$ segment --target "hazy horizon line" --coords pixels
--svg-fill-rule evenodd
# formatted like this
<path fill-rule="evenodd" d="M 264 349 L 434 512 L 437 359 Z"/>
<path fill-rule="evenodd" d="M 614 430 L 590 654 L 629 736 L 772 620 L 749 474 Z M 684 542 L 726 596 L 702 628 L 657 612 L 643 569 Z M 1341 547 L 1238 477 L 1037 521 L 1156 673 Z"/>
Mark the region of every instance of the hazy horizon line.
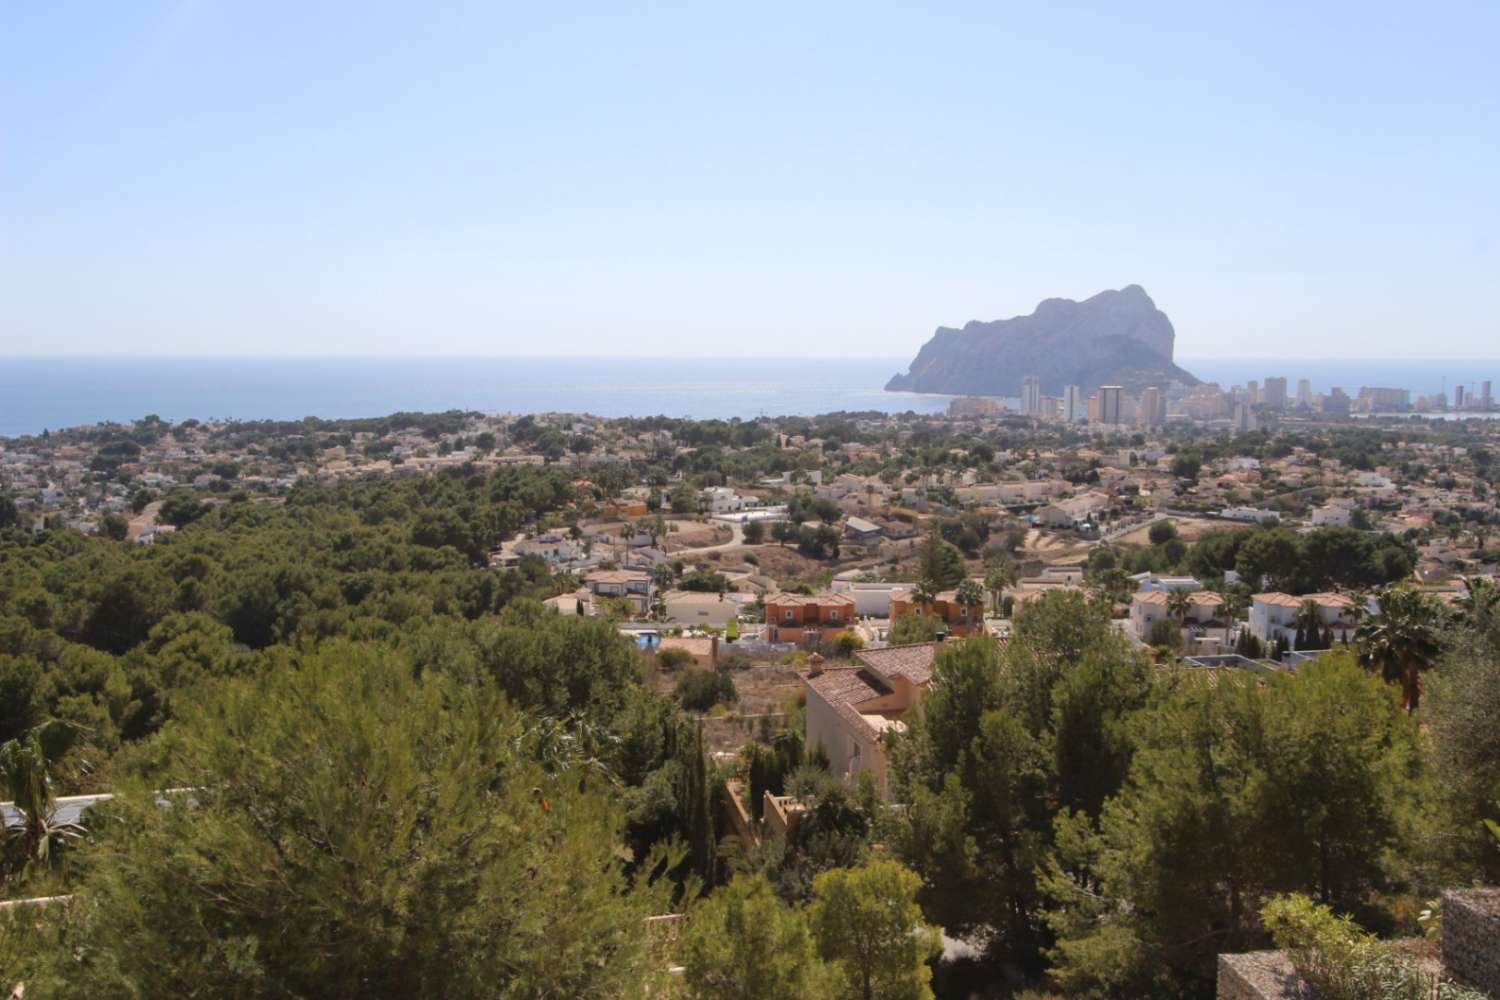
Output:
<path fill-rule="evenodd" d="M 625 361 L 768 361 L 785 359 L 785 353 L 742 355 L 677 353 L 663 354 L 603 354 L 457 353 L 197 353 L 16 353 L 0 353 L 0 361 L 96 361 L 263 360 L 497 360 L 575 361 L 590 360 Z M 1281 355 L 1240 355 L 1174 354 L 1173 360 L 1178 363 L 1198 361 L 1255 363 L 1269 361 L 1311 364 L 1327 362 L 1389 362 L 1412 361 L 1435 362 L 1500 362 L 1500 356 L 1425 354 L 1391 355 L 1319 355 L 1294 358 Z M 798 359 L 830 360 L 889 361 L 904 363 L 904 355 L 867 355 L 851 358 L 847 353 L 827 354 L 798 353 Z"/>

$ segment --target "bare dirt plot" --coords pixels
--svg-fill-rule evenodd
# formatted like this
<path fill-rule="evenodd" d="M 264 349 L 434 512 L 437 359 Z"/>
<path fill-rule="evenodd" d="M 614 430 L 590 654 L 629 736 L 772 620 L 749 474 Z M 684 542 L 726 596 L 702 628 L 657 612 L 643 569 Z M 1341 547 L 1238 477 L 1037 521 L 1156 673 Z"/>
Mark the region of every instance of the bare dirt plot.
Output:
<path fill-rule="evenodd" d="M 1023 560 L 1032 560 L 1049 564 L 1060 564 L 1072 562 L 1085 558 L 1091 546 L 1090 541 L 1063 536 L 1031 527 L 1027 532 L 1021 553 Z"/>
<path fill-rule="evenodd" d="M 1203 519 L 1173 517 L 1167 519 L 1176 525 L 1179 534 L 1185 541 L 1194 542 L 1212 530 L 1221 529 L 1226 526 L 1223 521 Z M 1147 525 L 1126 534 L 1117 539 L 1116 544 L 1128 546 L 1146 547 L 1150 545 L 1149 532 L 1151 526 Z"/>
<path fill-rule="evenodd" d="M 794 548 L 775 545 L 763 545 L 725 551 L 724 561 L 743 562 L 745 554 L 753 554 L 759 562 L 759 572 L 779 581 L 815 575 L 825 568 L 823 563 L 803 556 Z"/>
<path fill-rule="evenodd" d="M 738 701 L 725 707 L 723 714 L 709 713 L 701 716 L 710 751 L 734 753 L 767 727 L 771 733 L 785 725 L 784 713 L 788 701 L 799 696 L 802 689 L 800 677 L 794 668 L 773 663 L 758 663 L 750 668 L 732 673 Z M 652 685 L 663 695 L 670 696 L 678 675 L 658 672 L 652 678 Z"/>
<path fill-rule="evenodd" d="M 129 520 L 127 530 L 127 539 L 133 541 L 139 537 L 144 532 L 146 528 L 155 523 L 156 517 L 163 503 L 157 500 L 146 505 L 140 513 L 134 516 Z"/>
<path fill-rule="evenodd" d="M 734 537 L 733 529 L 723 524 L 709 524 L 687 521 L 670 522 L 675 526 L 675 530 L 670 530 L 664 541 L 665 550 L 669 553 L 721 544 L 731 541 Z"/>

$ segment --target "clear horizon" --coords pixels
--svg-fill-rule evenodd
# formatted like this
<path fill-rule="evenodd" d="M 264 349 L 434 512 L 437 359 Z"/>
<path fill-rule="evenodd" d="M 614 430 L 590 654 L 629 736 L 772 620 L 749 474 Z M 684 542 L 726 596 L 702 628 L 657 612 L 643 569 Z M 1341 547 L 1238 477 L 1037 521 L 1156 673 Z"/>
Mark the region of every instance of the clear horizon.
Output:
<path fill-rule="evenodd" d="M 921 13 L 893 5 L 617 8 L 610 5 L 505 9 L 465 2 L 421 11 L 383 3 L 222 5 L 188 0 L 86 8 L 39 5 L 12 10 L 0 47 L 8 71 L 0 81 L 0 355 L 161 356 L 912 356 L 936 328 L 1030 313 L 1040 301 L 1140 283 L 1177 328 L 1177 357 L 1297 357 L 1310 342 L 1326 358 L 1471 359 L 1500 341 L 1492 304 L 1500 227 L 1500 64 L 1489 49 L 1500 30 L 1500 7 L 1487 3 L 1274 5 L 1221 9 L 1176 2 L 1124 9 L 1086 3 L 1032 8 L 969 3 Z"/>

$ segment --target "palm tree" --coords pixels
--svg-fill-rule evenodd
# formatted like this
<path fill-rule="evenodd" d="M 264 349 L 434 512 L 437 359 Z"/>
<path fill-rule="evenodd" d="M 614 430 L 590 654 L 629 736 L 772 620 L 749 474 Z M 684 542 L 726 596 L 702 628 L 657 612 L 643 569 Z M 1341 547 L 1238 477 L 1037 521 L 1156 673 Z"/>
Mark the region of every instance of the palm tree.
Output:
<path fill-rule="evenodd" d="M 1401 681 L 1404 706 L 1409 714 L 1417 709 L 1421 693 L 1421 673 L 1431 666 L 1442 651 L 1440 632 L 1444 610 L 1433 598 L 1409 587 L 1393 586 L 1384 589 L 1380 594 L 1378 611 L 1365 617 L 1359 626 L 1357 636 L 1360 660 L 1368 669 L 1378 669 L 1387 681 Z"/>
<path fill-rule="evenodd" d="M 1185 625 L 1192 604 L 1189 592 L 1183 588 L 1174 588 L 1168 591 L 1166 605 L 1168 614 L 1177 620 L 1180 625 Z"/>
<path fill-rule="evenodd" d="M 983 605 L 984 597 L 984 590 L 977 582 L 971 579 L 964 579 L 956 588 L 955 597 L 959 604 L 970 607 Z"/>
<path fill-rule="evenodd" d="M 1192 603 L 1189 591 L 1182 588 L 1172 588 L 1167 591 L 1166 598 L 1166 608 L 1169 621 L 1175 620 L 1178 628 L 1175 639 L 1174 647 L 1180 649 L 1184 647 L 1184 632 L 1191 609 Z"/>
<path fill-rule="evenodd" d="M 999 614 L 1004 590 L 1014 583 L 1016 574 L 1013 563 L 1008 559 L 998 560 L 989 570 L 985 578 L 984 585 L 991 595 L 994 613 Z"/>
<path fill-rule="evenodd" d="M 929 613 L 929 608 L 936 598 L 936 590 L 931 581 L 924 577 L 918 580 L 912 588 L 910 594 L 913 601 L 919 609 L 919 614 L 925 615 Z"/>
<path fill-rule="evenodd" d="M 65 723 L 53 721 L 34 728 L 26 734 L 0 744 L 0 776 L 20 822 L 4 829 L 0 871 L 7 875 L 19 873 L 33 866 L 49 867 L 63 843 L 82 835 L 82 828 L 73 823 L 56 823 L 55 818 L 55 801 L 48 776 L 49 766 L 65 752 L 72 741 L 75 730 Z"/>

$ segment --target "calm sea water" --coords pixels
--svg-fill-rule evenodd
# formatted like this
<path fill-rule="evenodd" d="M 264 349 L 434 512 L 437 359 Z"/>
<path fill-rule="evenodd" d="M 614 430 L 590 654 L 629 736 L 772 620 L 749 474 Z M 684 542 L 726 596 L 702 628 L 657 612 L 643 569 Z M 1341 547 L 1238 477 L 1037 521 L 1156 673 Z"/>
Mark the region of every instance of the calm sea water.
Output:
<path fill-rule="evenodd" d="M 381 416 L 396 411 L 585 412 L 605 417 L 656 415 L 701 418 L 749 418 L 761 415 L 811 415 L 841 410 L 941 412 L 947 408 L 948 396 L 883 392 L 882 385 L 906 365 L 905 359 L 757 359 L 245 358 L 80 359 L 0 358 L 0 437 L 112 421 L 127 421 L 153 413 L 172 421 L 190 418 L 285 419 Z"/>
<path fill-rule="evenodd" d="M 286 419 L 376 416 L 402 410 L 472 409 L 487 412 L 573 411 L 606 416 L 668 415 L 701 418 L 807 415 L 843 410 L 940 412 L 947 408 L 948 396 L 883 392 L 882 385 L 909 362 L 906 358 L 808 359 L 288 358 L 174 358 L 92 359 L 0 358 L 0 437 L 108 421 L 127 421 L 152 413 L 173 421 L 189 418 Z M 1476 391 L 1482 379 L 1500 380 L 1500 361 L 1252 360 L 1179 358 L 1179 362 L 1198 377 L 1227 386 L 1284 374 L 1294 394 L 1297 378 L 1310 378 L 1314 393 L 1339 385 L 1354 395 L 1361 385 L 1400 386 L 1418 395 L 1452 390 L 1460 380 Z"/>

